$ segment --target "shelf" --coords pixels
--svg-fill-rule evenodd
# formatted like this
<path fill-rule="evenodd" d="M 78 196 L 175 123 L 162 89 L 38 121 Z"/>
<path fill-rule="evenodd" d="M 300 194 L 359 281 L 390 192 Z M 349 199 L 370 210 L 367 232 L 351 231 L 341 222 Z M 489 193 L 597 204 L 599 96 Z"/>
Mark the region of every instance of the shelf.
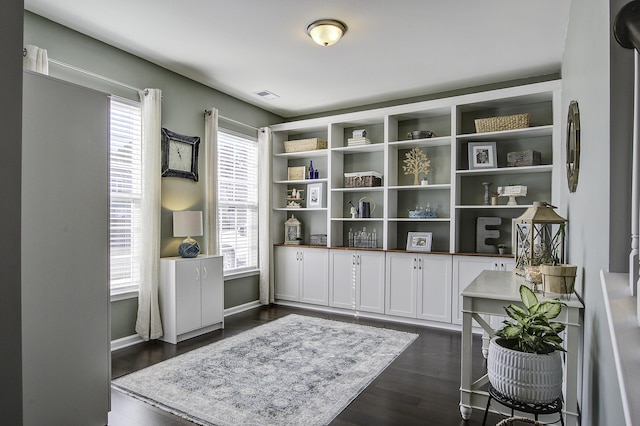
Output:
<path fill-rule="evenodd" d="M 406 191 L 435 190 L 447 190 L 451 189 L 451 184 L 431 184 L 426 186 L 418 185 L 412 185 L 390 186 L 388 188 L 389 190 Z"/>
<path fill-rule="evenodd" d="M 471 140 L 485 141 L 498 139 L 519 138 L 525 138 L 545 136 L 551 136 L 553 132 L 553 125 L 546 125 L 544 126 L 538 126 L 526 128 L 502 131 L 479 133 L 474 133 L 457 135 L 458 140 Z"/>
<path fill-rule="evenodd" d="M 331 218 L 331 221 L 336 221 L 341 222 L 348 221 L 369 222 L 382 222 L 384 218 L 353 218 L 350 217 L 346 218 Z"/>
<path fill-rule="evenodd" d="M 451 136 L 444 136 L 442 137 L 437 137 L 421 139 L 414 139 L 397 141 L 389 142 L 388 144 L 390 148 L 396 148 L 400 149 L 409 148 L 416 146 L 421 147 L 425 147 L 446 146 L 451 144 Z"/>
<path fill-rule="evenodd" d="M 456 205 L 455 208 L 458 209 L 526 209 L 534 205 L 509 205 L 503 204 L 505 205 Z"/>
<path fill-rule="evenodd" d="M 377 187 L 369 187 L 347 188 L 332 188 L 331 191 L 334 192 L 382 192 L 385 188 L 381 186 Z"/>
<path fill-rule="evenodd" d="M 317 179 L 313 179 L 295 180 L 280 180 L 272 182 L 275 184 L 285 184 L 290 185 L 307 184 L 319 182 L 326 182 L 329 180 L 326 178 L 321 178 Z"/>
<path fill-rule="evenodd" d="M 449 222 L 452 220 L 449 218 L 439 218 L 441 217 L 433 218 L 398 218 L 390 217 L 388 222 Z"/>
<path fill-rule="evenodd" d="M 338 152 L 350 154 L 355 154 L 367 152 L 380 152 L 384 150 L 384 143 L 372 143 L 368 145 L 351 146 L 332 148 L 331 151 L 334 152 Z"/>
<path fill-rule="evenodd" d="M 507 167 L 503 167 L 486 169 L 460 170 L 456 170 L 456 174 L 464 176 L 467 175 L 481 176 L 486 175 L 504 175 L 515 174 L 546 173 L 550 173 L 553 169 L 553 165 L 539 165 L 537 166 Z"/>
<path fill-rule="evenodd" d="M 273 208 L 274 211 L 306 211 L 304 212 L 313 211 L 327 211 L 327 207 L 321 208 L 315 208 L 297 207 L 299 208 L 293 207 L 280 207 L 278 208 Z"/>
<path fill-rule="evenodd" d="M 304 158 L 326 157 L 329 149 L 320 149 L 318 150 L 303 151 L 299 152 L 285 153 L 274 154 L 274 157 L 279 158 L 293 158 L 297 159 Z"/>

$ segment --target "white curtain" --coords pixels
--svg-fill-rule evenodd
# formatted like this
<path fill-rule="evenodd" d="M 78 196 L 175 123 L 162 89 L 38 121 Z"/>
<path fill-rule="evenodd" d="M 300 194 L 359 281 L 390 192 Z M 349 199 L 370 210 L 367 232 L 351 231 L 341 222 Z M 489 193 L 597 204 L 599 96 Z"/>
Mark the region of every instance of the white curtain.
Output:
<path fill-rule="evenodd" d="M 274 286 L 272 262 L 273 256 L 273 247 L 271 243 L 271 228 L 270 219 L 271 215 L 272 195 L 271 161 L 272 155 L 272 139 L 271 130 L 267 127 L 258 130 L 258 140 L 259 150 L 258 154 L 259 166 L 259 259 L 260 268 L 259 289 L 260 304 L 267 304 L 274 303 Z"/>
<path fill-rule="evenodd" d="M 207 205 L 205 215 L 206 228 L 204 233 L 207 237 L 207 253 L 211 255 L 217 255 L 219 250 L 217 225 L 218 203 L 217 193 L 218 181 L 218 145 L 217 141 L 218 129 L 218 110 L 214 108 L 205 110 L 205 143 L 206 173 L 205 186 Z"/>
<path fill-rule="evenodd" d="M 38 47 L 33 45 L 25 45 L 23 51 L 23 69 L 34 71 L 47 75 L 48 75 L 48 59 L 47 50 Z"/>
<path fill-rule="evenodd" d="M 161 89 L 145 89 L 140 95 L 142 107 L 142 125 L 143 129 L 142 142 L 142 213 L 141 280 L 139 292 L 137 321 L 135 331 L 145 340 L 156 339 L 162 336 L 163 332 L 159 310 L 158 295 L 160 244 L 161 229 L 160 225 L 161 197 Z"/>

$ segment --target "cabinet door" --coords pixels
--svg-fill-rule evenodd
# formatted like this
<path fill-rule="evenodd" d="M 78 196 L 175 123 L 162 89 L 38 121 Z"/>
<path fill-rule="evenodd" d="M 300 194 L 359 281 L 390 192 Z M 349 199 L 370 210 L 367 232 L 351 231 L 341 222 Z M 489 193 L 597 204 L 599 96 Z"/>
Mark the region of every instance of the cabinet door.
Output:
<path fill-rule="evenodd" d="M 223 288 L 222 256 L 212 257 L 200 259 L 201 286 L 202 327 L 222 322 L 224 313 Z"/>
<path fill-rule="evenodd" d="M 456 324 L 462 324 L 462 298 L 459 294 L 484 270 L 494 270 L 498 269 L 498 265 L 499 259 L 485 257 L 463 256 L 453 256 L 453 303 L 452 322 Z"/>
<path fill-rule="evenodd" d="M 201 282 L 200 261 L 196 259 L 178 261 L 176 267 L 176 333 L 180 334 L 194 330 L 201 327 Z"/>
<path fill-rule="evenodd" d="M 274 247 L 274 268 L 275 290 L 275 298 L 278 299 L 293 301 L 300 301 L 299 291 L 300 281 L 300 263 L 301 253 L 299 248 L 287 247 Z"/>
<path fill-rule="evenodd" d="M 386 253 L 386 260 L 385 313 L 389 315 L 393 315 L 405 317 L 416 318 L 416 283 L 418 260 L 416 255 L 399 253 Z"/>
<path fill-rule="evenodd" d="M 353 251 L 343 250 L 330 250 L 329 283 L 329 305 L 333 307 L 348 309 L 354 309 L 355 305 L 355 294 L 354 290 L 355 284 L 355 268 L 356 258 Z"/>
<path fill-rule="evenodd" d="M 451 256 L 431 255 L 422 255 L 418 257 L 418 279 L 417 292 L 418 296 L 417 313 L 417 318 L 443 322 L 451 322 L 451 302 L 452 284 L 451 277 L 452 267 Z"/>
<path fill-rule="evenodd" d="M 356 251 L 356 269 L 357 273 L 356 288 L 356 309 L 367 312 L 384 313 L 384 295 L 385 273 L 385 252 Z"/>
<path fill-rule="evenodd" d="M 300 251 L 302 256 L 301 269 L 302 280 L 301 283 L 301 302 L 326 306 L 328 305 L 328 269 L 329 265 L 328 250 L 324 249 L 312 249 L 306 248 Z"/>

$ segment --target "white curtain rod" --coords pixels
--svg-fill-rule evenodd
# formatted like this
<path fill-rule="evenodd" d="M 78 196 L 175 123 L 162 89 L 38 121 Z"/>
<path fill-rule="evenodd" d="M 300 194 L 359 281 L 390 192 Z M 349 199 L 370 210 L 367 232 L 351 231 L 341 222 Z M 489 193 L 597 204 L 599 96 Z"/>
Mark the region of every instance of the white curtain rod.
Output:
<path fill-rule="evenodd" d="M 101 79 L 120 86 L 139 92 L 143 92 L 144 90 L 118 81 L 101 75 L 78 67 L 69 64 L 53 59 L 49 58 L 48 61 L 55 64 L 89 75 L 96 78 Z"/>
<path fill-rule="evenodd" d="M 74 66 L 55 59 L 49 58 L 48 61 L 57 65 L 61 66 L 86 74 L 96 78 L 101 79 L 120 86 L 139 92 L 143 92 L 144 90 L 110 78 L 84 69 L 79 67 Z M 219 115 L 218 117 L 225 120 L 233 123 L 239 125 L 252 129 L 256 131 L 260 131 L 260 129 L 255 127 L 238 121 L 230 118 Z"/>

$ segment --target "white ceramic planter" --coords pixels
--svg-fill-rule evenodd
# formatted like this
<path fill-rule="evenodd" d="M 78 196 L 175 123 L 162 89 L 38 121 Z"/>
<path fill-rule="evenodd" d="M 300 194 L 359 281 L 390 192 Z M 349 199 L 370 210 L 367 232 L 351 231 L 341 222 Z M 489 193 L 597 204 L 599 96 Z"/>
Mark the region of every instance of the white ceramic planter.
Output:
<path fill-rule="evenodd" d="M 497 391 L 514 400 L 525 403 L 550 403 L 560 396 L 562 391 L 562 363 L 561 354 L 558 350 L 550 354 L 533 354 L 516 351 L 503 347 L 495 341 L 500 338 L 494 338 L 490 342 L 487 363 L 488 377 L 491 384 Z"/>

